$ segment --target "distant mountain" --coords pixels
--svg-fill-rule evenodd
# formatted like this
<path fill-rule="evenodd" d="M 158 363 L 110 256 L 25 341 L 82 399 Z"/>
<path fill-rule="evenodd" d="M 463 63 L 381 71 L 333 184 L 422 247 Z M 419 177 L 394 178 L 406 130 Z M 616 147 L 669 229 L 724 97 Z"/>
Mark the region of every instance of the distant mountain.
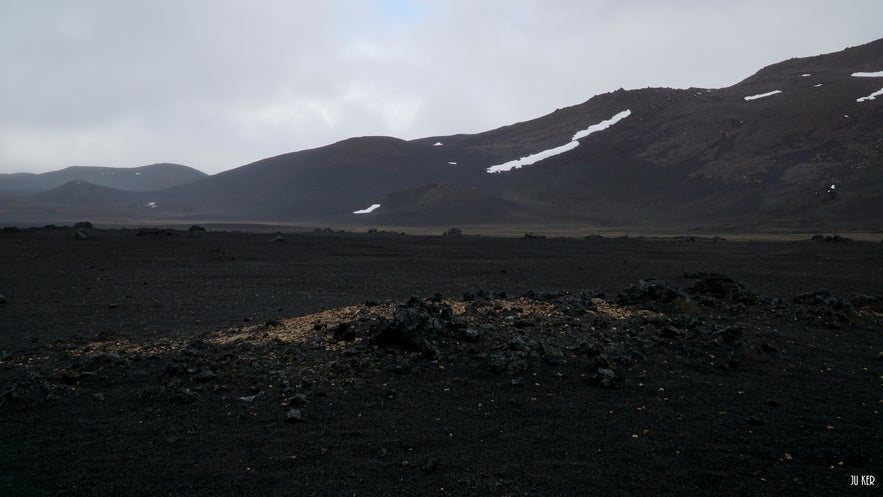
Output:
<path fill-rule="evenodd" d="M 207 177 L 205 173 L 183 165 L 163 163 L 131 168 L 73 166 L 62 170 L 38 174 L 23 173 L 7 174 L 0 174 L 0 192 L 5 194 L 24 195 L 47 191 L 73 181 L 82 181 L 100 186 L 139 192 L 157 190 L 188 183 Z"/>
<path fill-rule="evenodd" d="M 74 180 L 51 190 L 30 195 L 27 199 L 33 202 L 55 205 L 63 205 L 71 207 L 85 207 L 93 209 L 104 207 L 114 207 L 129 202 L 133 197 L 133 192 L 94 184 L 79 180 Z"/>
<path fill-rule="evenodd" d="M 656 228 L 729 227 L 764 229 L 881 229 L 883 218 L 883 39 L 836 53 L 785 61 L 765 68 L 736 85 L 721 89 L 685 89 L 651 88 L 610 92 L 539 118 L 482 133 L 432 137 L 409 141 L 386 137 L 351 138 L 328 146 L 271 157 L 216 175 L 127 198 L 128 208 L 154 201 L 165 215 L 179 217 L 377 225 L 497 224 L 516 223 L 578 223 Z"/>

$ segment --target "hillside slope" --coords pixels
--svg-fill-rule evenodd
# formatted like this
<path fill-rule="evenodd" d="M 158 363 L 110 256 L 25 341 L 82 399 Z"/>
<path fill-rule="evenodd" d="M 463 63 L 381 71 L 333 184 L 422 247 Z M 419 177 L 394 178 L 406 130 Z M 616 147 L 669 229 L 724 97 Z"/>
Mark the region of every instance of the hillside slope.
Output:
<path fill-rule="evenodd" d="M 195 181 L 147 193 L 133 194 L 128 207 L 154 201 L 171 217 L 380 225 L 568 223 L 677 228 L 702 227 L 734 227 L 754 229 L 880 229 L 883 209 L 883 132 L 883 39 L 835 53 L 786 61 L 766 67 L 736 85 L 720 89 L 684 89 L 652 88 L 614 91 L 538 118 L 481 133 L 430 137 L 408 141 L 387 137 L 357 137 L 319 148 L 280 155 Z"/>

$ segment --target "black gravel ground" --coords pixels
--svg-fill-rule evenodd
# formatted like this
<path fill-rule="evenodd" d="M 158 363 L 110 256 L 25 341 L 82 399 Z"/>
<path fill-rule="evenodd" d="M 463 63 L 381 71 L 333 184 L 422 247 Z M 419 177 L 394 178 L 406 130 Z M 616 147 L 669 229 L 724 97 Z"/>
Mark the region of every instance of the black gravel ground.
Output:
<path fill-rule="evenodd" d="M 329 233 L 283 234 L 284 241 L 271 242 L 272 234 L 90 229 L 88 239 L 78 240 L 71 228 L 0 232 L 0 495 L 874 495 L 875 486 L 851 484 L 853 476 L 883 476 L 879 380 L 882 374 L 883 248 L 879 243 L 809 241 L 794 242 L 661 239 L 528 239 Z"/>

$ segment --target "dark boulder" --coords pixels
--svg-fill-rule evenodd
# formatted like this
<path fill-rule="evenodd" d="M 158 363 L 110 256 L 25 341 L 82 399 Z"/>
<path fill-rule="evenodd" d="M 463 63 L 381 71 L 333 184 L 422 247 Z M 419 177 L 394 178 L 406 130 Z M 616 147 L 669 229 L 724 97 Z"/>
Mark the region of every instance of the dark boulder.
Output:
<path fill-rule="evenodd" d="M 810 239 L 814 241 L 829 242 L 839 243 L 848 242 L 852 242 L 853 240 L 849 238 L 838 235 L 829 235 L 817 234 Z"/>
<path fill-rule="evenodd" d="M 702 274 L 694 285 L 685 291 L 698 302 L 704 305 L 714 305 L 724 301 L 734 302 L 744 304 L 748 304 L 755 303 L 758 298 L 754 293 L 747 291 L 742 284 L 726 276 L 718 274 Z"/>
<path fill-rule="evenodd" d="M 372 338 L 373 343 L 382 347 L 391 347 L 413 352 L 418 352 L 430 358 L 435 358 L 440 354 L 436 341 L 443 330 L 448 329 L 460 329 L 465 324 L 462 319 L 454 315 L 449 305 L 426 302 L 413 296 L 407 303 L 398 306 L 394 311 L 392 319 L 380 321 L 375 327 Z"/>
<path fill-rule="evenodd" d="M 616 297 L 616 303 L 620 305 L 637 305 L 658 303 L 669 304 L 677 304 L 689 302 L 690 296 L 679 287 L 666 280 L 647 279 L 643 279 L 631 285 Z"/>

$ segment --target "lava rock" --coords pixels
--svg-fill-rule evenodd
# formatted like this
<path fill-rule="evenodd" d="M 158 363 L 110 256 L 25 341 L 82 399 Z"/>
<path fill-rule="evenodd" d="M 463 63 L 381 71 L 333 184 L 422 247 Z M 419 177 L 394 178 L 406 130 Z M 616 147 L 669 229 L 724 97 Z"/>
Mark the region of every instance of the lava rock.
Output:
<path fill-rule="evenodd" d="M 742 339 L 744 331 L 743 327 L 737 326 L 728 326 L 724 327 L 717 328 L 713 333 L 714 335 L 719 337 L 725 343 L 735 343 Z"/>
<path fill-rule="evenodd" d="M 479 331 L 473 328 L 457 328 L 452 334 L 454 338 L 464 341 L 469 342 L 476 342 L 480 339 L 481 335 Z"/>
<path fill-rule="evenodd" d="M 603 388 L 609 388 L 613 387 L 616 379 L 616 374 L 612 369 L 606 368 L 598 368 L 595 372 L 590 379 L 593 384 L 599 386 Z"/>
<path fill-rule="evenodd" d="M 679 287 L 665 280 L 647 279 L 643 279 L 631 285 L 616 297 L 616 303 L 620 305 L 630 305 L 654 303 L 683 303 L 689 301 L 690 297 Z"/>
<path fill-rule="evenodd" d="M 829 235 L 817 234 L 812 237 L 811 240 L 816 241 L 837 243 L 852 242 L 853 240 L 849 238 L 838 235 Z"/>
<path fill-rule="evenodd" d="M 742 284 L 726 276 L 718 274 L 703 274 L 700 280 L 691 287 L 686 290 L 688 294 L 701 303 L 706 304 L 715 304 L 721 301 L 732 301 L 744 304 L 756 303 L 757 297 L 754 293 L 748 292 Z"/>
<path fill-rule="evenodd" d="M 290 423 L 299 423 L 304 421 L 303 415 L 301 409 L 292 408 L 287 411 L 286 416 L 286 421 Z"/>
<path fill-rule="evenodd" d="M 435 341 L 444 327 L 445 317 L 449 321 L 452 313 L 449 307 L 445 305 L 440 306 L 426 303 L 413 296 L 406 304 L 399 306 L 395 309 L 391 320 L 382 320 L 375 328 L 372 339 L 373 344 L 383 347 L 393 347 L 408 351 L 421 352 L 425 357 L 436 358 L 439 354 L 439 350 Z"/>

